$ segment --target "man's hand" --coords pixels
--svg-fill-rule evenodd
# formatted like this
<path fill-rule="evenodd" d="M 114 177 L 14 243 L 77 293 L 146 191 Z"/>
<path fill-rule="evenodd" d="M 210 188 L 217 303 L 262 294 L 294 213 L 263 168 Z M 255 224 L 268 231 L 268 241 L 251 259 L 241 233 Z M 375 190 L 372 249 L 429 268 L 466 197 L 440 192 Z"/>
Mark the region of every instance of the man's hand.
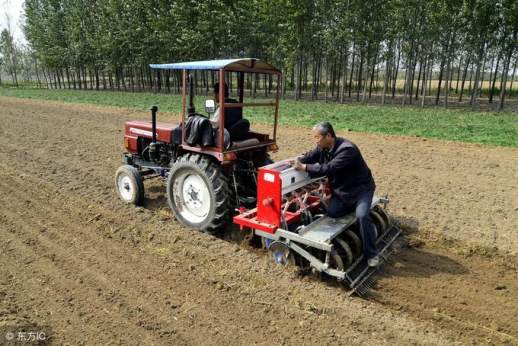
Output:
<path fill-rule="evenodd" d="M 332 190 L 327 182 L 325 182 L 320 184 L 319 189 L 320 194 L 321 198 L 321 201 L 326 207 L 333 196 Z"/>
<path fill-rule="evenodd" d="M 301 163 L 297 158 L 296 160 L 290 161 L 291 166 L 296 170 L 301 171 L 305 171 L 306 169 L 306 165 Z"/>

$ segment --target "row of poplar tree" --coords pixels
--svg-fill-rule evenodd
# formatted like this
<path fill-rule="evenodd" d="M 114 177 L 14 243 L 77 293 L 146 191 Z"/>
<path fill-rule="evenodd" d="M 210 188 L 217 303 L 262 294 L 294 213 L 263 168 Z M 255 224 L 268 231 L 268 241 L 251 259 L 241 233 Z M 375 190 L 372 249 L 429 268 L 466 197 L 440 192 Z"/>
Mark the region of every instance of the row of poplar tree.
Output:
<path fill-rule="evenodd" d="M 340 102 L 365 101 L 450 105 L 454 102 L 477 107 L 482 103 L 493 103 L 495 108 L 502 109 L 506 98 L 513 98 L 513 86 L 518 59 L 518 0 L 508 0 L 237 0 L 25 0 L 25 33 L 29 46 L 22 58 L 27 77 L 35 76 L 39 85 L 55 88 L 180 91 L 179 76 L 173 72 L 154 73 L 147 64 L 238 57 L 257 57 L 270 62 L 283 71 L 283 93 L 297 98 L 323 98 Z M 271 92 L 272 82 L 264 76 L 258 76 L 246 84 L 254 91 Z M 207 88 L 211 78 L 204 73 L 197 81 L 199 88 Z"/>

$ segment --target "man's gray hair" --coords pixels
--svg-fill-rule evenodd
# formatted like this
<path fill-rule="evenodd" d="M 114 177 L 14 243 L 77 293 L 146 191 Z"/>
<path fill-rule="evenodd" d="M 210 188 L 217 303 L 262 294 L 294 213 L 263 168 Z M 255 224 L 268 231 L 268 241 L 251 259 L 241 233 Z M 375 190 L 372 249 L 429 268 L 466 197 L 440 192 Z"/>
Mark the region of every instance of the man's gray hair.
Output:
<path fill-rule="evenodd" d="M 336 136 L 334 130 L 332 126 L 329 122 L 322 122 L 315 125 L 314 124 L 313 130 L 318 132 L 320 135 L 325 136 L 328 134 L 332 134 L 330 135 L 335 138 Z"/>

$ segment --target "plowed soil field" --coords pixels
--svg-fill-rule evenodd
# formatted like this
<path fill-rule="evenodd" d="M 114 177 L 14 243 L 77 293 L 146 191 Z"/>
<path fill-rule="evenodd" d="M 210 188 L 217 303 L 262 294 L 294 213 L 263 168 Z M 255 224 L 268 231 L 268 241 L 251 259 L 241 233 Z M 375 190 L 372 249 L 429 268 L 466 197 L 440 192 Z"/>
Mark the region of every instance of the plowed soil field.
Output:
<path fill-rule="evenodd" d="M 352 133 L 341 133 L 358 144 L 374 174 L 379 194 L 390 193 L 390 213 L 401 222 L 407 241 L 381 275 L 369 298 L 349 297 L 347 289 L 332 281 L 274 267 L 262 251 L 253 247 L 235 230 L 220 238 L 188 230 L 174 220 L 164 197 L 164 182 L 146 181 L 146 201 L 143 209 L 123 205 L 114 192 L 114 173 L 121 162 L 123 125 L 127 119 L 147 119 L 149 114 L 120 109 L 1 97 L 0 102 L 0 328 L 28 324 L 50 327 L 55 344 L 172 344 L 176 345 L 271 344 L 373 344 L 518 344 L 518 150 L 415 138 Z M 281 127 L 279 131 L 280 150 L 273 159 L 287 158 L 311 148 L 310 129 Z M 176 121 L 173 115 L 159 114 L 160 121 Z"/>

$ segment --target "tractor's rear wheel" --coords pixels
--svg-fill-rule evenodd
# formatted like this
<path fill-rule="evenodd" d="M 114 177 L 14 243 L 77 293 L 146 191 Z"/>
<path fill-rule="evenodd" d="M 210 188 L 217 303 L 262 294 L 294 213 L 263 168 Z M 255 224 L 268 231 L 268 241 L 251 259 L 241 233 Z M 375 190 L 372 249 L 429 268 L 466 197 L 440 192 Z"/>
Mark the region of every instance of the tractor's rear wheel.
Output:
<path fill-rule="evenodd" d="M 115 183 L 117 192 L 121 200 L 128 204 L 141 205 L 143 201 L 144 197 L 144 188 L 143 181 L 142 177 L 137 168 L 129 165 L 123 165 L 116 171 L 115 178 Z"/>
<path fill-rule="evenodd" d="M 212 233 L 221 229 L 228 219 L 229 213 L 229 192 L 228 181 L 218 165 L 205 156 L 197 154 L 186 154 L 178 159 L 173 165 L 170 171 L 167 182 L 167 196 L 169 205 L 178 220 L 187 227 L 203 231 Z"/>

